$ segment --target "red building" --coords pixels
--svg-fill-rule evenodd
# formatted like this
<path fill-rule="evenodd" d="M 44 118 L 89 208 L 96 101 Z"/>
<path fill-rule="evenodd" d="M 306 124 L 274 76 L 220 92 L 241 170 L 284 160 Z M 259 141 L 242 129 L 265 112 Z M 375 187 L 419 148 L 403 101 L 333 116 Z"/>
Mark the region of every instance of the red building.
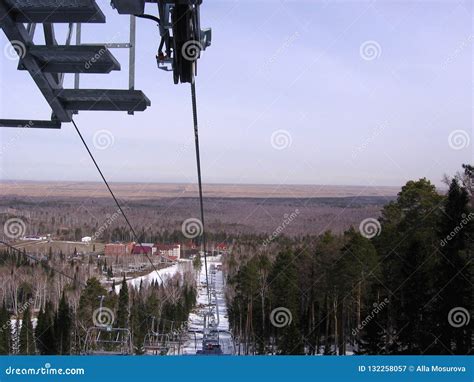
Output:
<path fill-rule="evenodd" d="M 135 243 L 110 243 L 105 245 L 105 249 L 104 252 L 105 256 L 118 256 L 131 255 L 134 247 Z"/>
<path fill-rule="evenodd" d="M 138 244 L 133 247 L 132 255 L 151 255 L 152 253 L 152 249 L 154 249 L 150 246 L 144 245 L 138 245 Z"/>

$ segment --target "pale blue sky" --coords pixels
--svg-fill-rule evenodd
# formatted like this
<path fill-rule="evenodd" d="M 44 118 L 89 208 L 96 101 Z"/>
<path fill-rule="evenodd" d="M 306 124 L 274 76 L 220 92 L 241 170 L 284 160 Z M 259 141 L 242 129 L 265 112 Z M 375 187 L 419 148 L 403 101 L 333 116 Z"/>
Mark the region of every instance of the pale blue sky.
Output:
<path fill-rule="evenodd" d="M 452 174 L 473 158 L 473 20 L 472 1 L 377 1 L 207 1 L 202 6 L 201 25 L 213 28 L 213 43 L 200 59 L 197 83 L 204 182 L 229 183 L 401 185 L 408 180 L 426 176 L 439 185 L 443 173 Z M 174 85 L 171 74 L 157 70 L 154 57 L 158 42 L 158 33 L 152 21 L 138 19 L 137 75 L 136 86 L 151 99 L 152 107 L 134 116 L 109 112 L 81 112 L 76 120 L 108 178 L 113 181 L 168 182 L 196 182 L 189 84 Z M 100 180 L 71 124 L 64 124 L 60 131 L 0 129 L 0 178 L 5 179 L 58 180 Z M 0 51 L 0 114 L 2 118 L 47 119 L 51 111 L 27 73 L 16 70 L 17 60 L 9 60 Z M 100 3 L 107 16 L 107 25 L 84 26 L 84 41 L 95 42 L 126 40 L 128 19 L 115 13 L 105 1 Z M 121 88 L 127 86 L 127 58 L 123 52 L 113 50 L 122 65 L 122 71 L 109 75 L 83 77 L 82 86 Z M 113 135 L 113 144 L 104 151 L 93 147 L 93 135 L 103 128 Z M 292 144 L 278 151 L 272 144 L 272 135 L 281 134 Z M 375 47 L 375 57 L 364 55 L 363 47 Z M 3 51 L 7 41 L 1 32 L 0 47 Z"/>

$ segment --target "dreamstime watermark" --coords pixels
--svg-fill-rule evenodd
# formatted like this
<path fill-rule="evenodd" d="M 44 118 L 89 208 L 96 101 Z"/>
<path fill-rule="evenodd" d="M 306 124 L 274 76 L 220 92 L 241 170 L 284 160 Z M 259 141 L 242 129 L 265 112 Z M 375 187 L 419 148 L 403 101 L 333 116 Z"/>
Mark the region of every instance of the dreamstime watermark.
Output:
<path fill-rule="evenodd" d="M 386 125 L 382 125 L 372 130 L 371 134 L 362 144 L 357 147 L 353 149 L 351 155 L 352 159 L 356 159 L 358 156 L 360 154 L 367 149 L 368 146 L 373 143 L 378 136 L 386 129 Z"/>
<path fill-rule="evenodd" d="M 115 139 L 111 131 L 104 129 L 103 129 L 96 131 L 93 137 L 93 141 L 94 147 L 95 147 L 100 150 L 104 150 L 110 147 L 114 144 L 115 140 Z"/>
<path fill-rule="evenodd" d="M 20 316 L 26 311 L 28 307 L 32 306 L 34 303 L 34 298 L 30 297 L 27 301 L 22 304 L 17 310 L 16 315 Z M 13 320 L 9 319 L 5 322 L 4 322 L 0 328 L 0 333 L 7 330 L 11 331 L 12 325 L 12 321 Z"/>
<path fill-rule="evenodd" d="M 442 69 L 444 70 L 466 49 L 470 47 L 469 46 L 474 40 L 474 35 L 470 35 L 458 45 L 454 51 L 446 60 L 442 66 Z"/>
<path fill-rule="evenodd" d="M 448 139 L 448 143 L 450 147 L 454 150 L 460 150 L 465 148 L 469 146 L 470 142 L 470 137 L 468 132 L 464 130 L 454 130 L 449 134 Z"/>
<path fill-rule="evenodd" d="M 357 327 L 352 330 L 352 335 L 355 336 L 374 319 L 376 315 L 382 311 L 387 305 L 390 302 L 388 298 L 386 298 L 381 302 L 379 303 L 377 302 L 373 304 L 373 308 L 369 314 L 365 317 Z"/>
<path fill-rule="evenodd" d="M 189 61 L 195 61 L 199 58 L 202 51 L 203 51 L 203 47 L 201 43 L 199 41 L 195 40 L 190 40 L 183 44 L 181 51 L 182 57 Z"/>
<path fill-rule="evenodd" d="M 455 307 L 449 311 L 447 319 L 448 319 L 448 322 L 452 327 L 457 328 L 463 327 L 468 325 L 470 321 L 470 314 L 468 310 L 466 308 L 462 307 Z"/>
<path fill-rule="evenodd" d="M 15 60 L 19 58 L 21 59 L 25 57 L 26 55 L 27 49 L 24 43 L 20 41 L 16 40 L 12 40 L 11 42 L 6 44 L 4 48 L 4 56 L 9 60 Z"/>
<path fill-rule="evenodd" d="M 94 64 L 100 60 L 103 55 L 107 53 L 107 49 L 103 48 L 102 48 L 96 52 L 84 65 L 85 69 L 87 70 L 91 69 L 94 65 Z"/>
<path fill-rule="evenodd" d="M 369 40 L 362 43 L 359 48 L 359 53 L 361 58 L 367 61 L 372 61 L 377 59 L 381 56 L 382 52 L 382 48 L 381 46 L 377 41 L 373 40 Z"/>
<path fill-rule="evenodd" d="M 36 368 L 32 367 L 23 367 L 19 368 L 10 366 L 5 369 L 5 375 L 85 375 L 85 368 L 52 368 L 50 363 L 46 363 L 43 367 Z"/>
<path fill-rule="evenodd" d="M 287 308 L 283 307 L 278 307 L 274 309 L 273 309 L 270 314 L 270 321 L 273 326 L 277 328 L 282 328 L 291 324 L 293 319 L 291 311 Z"/>
<path fill-rule="evenodd" d="M 99 228 L 91 237 L 91 242 L 95 241 L 103 235 L 104 231 L 112 225 L 118 217 L 122 215 L 122 211 L 118 208 L 113 214 L 107 217 L 105 221 Z M 86 243 L 90 245 L 90 242 Z"/>
<path fill-rule="evenodd" d="M 108 327 L 112 326 L 115 320 L 115 315 L 113 311 L 109 308 L 105 307 L 101 307 L 96 309 L 95 309 L 92 315 L 92 320 L 95 326 L 98 327 Z"/>
<path fill-rule="evenodd" d="M 366 218 L 360 223 L 359 227 L 359 231 L 362 236 L 368 239 L 374 238 L 376 236 L 380 235 L 381 231 L 381 225 L 379 221 L 377 219 L 373 218 Z"/>
<path fill-rule="evenodd" d="M 13 239 L 17 239 L 25 235 L 26 231 L 26 225 L 24 221 L 22 219 L 18 218 L 9 218 L 4 224 L 4 233 L 8 238 Z"/>
<path fill-rule="evenodd" d="M 8 149 L 15 146 L 15 143 L 21 139 L 25 133 L 25 129 L 31 128 L 34 126 L 34 122 L 30 120 L 28 123 L 24 124 L 20 124 L 16 126 L 19 129 L 16 129 L 16 133 L 7 141 L 3 140 L 3 144 L 0 147 L 0 157 L 4 155 Z"/>
<path fill-rule="evenodd" d="M 280 129 L 275 131 L 274 131 L 271 136 L 271 144 L 274 149 L 279 150 L 283 150 L 291 146 L 292 142 L 292 138 L 290 132 L 286 130 Z"/>
<path fill-rule="evenodd" d="M 295 209 L 294 211 L 289 214 L 284 214 L 284 219 L 282 223 L 273 231 L 273 233 L 264 240 L 262 245 L 265 247 L 267 246 L 281 234 L 285 229 L 287 227 L 296 219 L 300 213 L 299 209 Z"/>
<path fill-rule="evenodd" d="M 462 214 L 462 218 L 461 222 L 457 225 L 455 227 L 445 238 L 441 240 L 440 245 L 443 247 L 447 245 L 449 241 L 453 239 L 470 221 L 474 219 L 474 212 L 470 212 L 467 216 L 464 214 Z"/>
<path fill-rule="evenodd" d="M 300 37 L 300 33 L 296 30 L 295 32 L 288 36 L 286 38 L 283 42 L 278 48 L 265 62 L 262 67 L 261 71 L 265 73 L 270 66 L 276 61 L 278 57 L 284 53 L 294 42 L 296 40 Z"/>
<path fill-rule="evenodd" d="M 181 229 L 183 234 L 186 238 L 191 239 L 195 238 L 203 234 L 203 225 L 200 219 L 194 218 L 190 218 L 183 221 Z"/>

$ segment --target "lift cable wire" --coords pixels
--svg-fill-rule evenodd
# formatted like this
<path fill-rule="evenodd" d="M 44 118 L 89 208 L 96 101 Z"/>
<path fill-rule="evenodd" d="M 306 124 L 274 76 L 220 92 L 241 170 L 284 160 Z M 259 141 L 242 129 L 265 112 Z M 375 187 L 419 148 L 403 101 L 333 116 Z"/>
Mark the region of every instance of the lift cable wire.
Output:
<path fill-rule="evenodd" d="M 201 168 L 200 155 L 199 140 L 198 121 L 197 110 L 196 93 L 194 77 L 191 83 L 192 109 L 193 113 L 194 132 L 195 138 L 196 163 L 197 167 L 198 183 L 199 193 L 200 207 L 200 211 L 202 227 L 202 244 L 204 256 L 205 274 L 206 280 L 206 284 L 209 307 L 210 308 L 211 304 L 211 300 L 209 286 L 207 263 L 206 244 L 205 224 L 204 217 L 203 195 L 202 188 Z"/>
<path fill-rule="evenodd" d="M 15 251 L 21 255 L 27 257 L 27 258 L 45 266 L 47 268 L 67 278 L 84 286 L 87 285 L 79 281 L 74 277 L 67 274 L 60 270 L 55 268 L 35 257 L 26 253 L 26 250 L 24 251 L 20 250 L 22 249 L 17 248 L 5 241 L 1 240 L 0 239 L 0 243 L 11 249 Z"/>
<path fill-rule="evenodd" d="M 161 24 L 161 22 L 159 18 L 155 16 L 147 14 L 137 14 L 133 16 L 140 18 L 147 19 L 154 21 L 159 25 Z"/>
<path fill-rule="evenodd" d="M 82 135 L 77 125 L 73 119 L 72 124 L 74 125 L 75 129 L 95 166 L 107 188 L 115 202 L 120 212 L 123 216 L 135 240 L 138 244 L 142 250 L 144 254 L 152 266 L 157 275 L 161 281 L 164 286 L 164 281 L 159 273 L 150 257 L 148 255 L 139 238 L 131 224 L 127 216 L 121 206 L 119 202 L 102 172 L 92 153 L 89 148 Z"/>

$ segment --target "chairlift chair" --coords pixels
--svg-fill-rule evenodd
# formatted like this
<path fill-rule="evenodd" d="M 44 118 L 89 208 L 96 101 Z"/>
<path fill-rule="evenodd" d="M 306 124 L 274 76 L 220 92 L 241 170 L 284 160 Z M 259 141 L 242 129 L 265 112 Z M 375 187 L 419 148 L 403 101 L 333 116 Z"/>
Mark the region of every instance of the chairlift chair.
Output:
<path fill-rule="evenodd" d="M 132 354 L 132 347 L 131 334 L 129 329 L 119 328 L 114 328 L 110 326 L 95 326 L 87 329 L 87 331 L 83 354 L 88 355 L 128 355 Z"/>

